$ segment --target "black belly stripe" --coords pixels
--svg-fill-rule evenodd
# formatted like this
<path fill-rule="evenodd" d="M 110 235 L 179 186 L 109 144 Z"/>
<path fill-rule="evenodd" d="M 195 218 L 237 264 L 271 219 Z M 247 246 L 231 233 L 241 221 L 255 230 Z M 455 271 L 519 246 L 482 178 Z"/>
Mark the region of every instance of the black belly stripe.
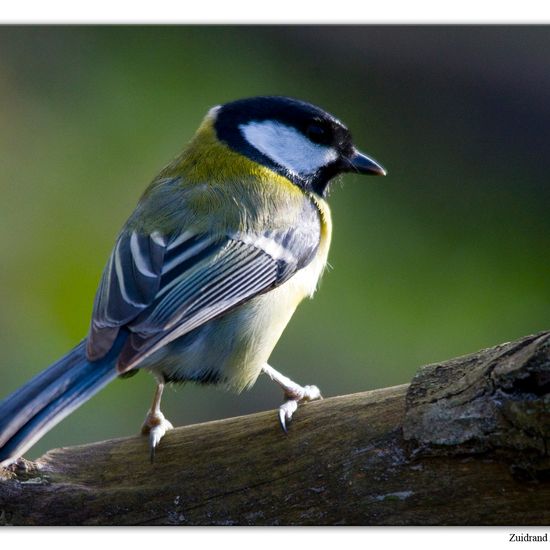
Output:
<path fill-rule="evenodd" d="M 215 385 L 224 382 L 225 378 L 217 371 L 210 369 L 193 373 L 182 373 L 180 376 L 178 372 L 168 373 L 162 372 L 163 378 L 165 383 L 182 384 L 189 382 L 197 383 L 203 385 Z"/>

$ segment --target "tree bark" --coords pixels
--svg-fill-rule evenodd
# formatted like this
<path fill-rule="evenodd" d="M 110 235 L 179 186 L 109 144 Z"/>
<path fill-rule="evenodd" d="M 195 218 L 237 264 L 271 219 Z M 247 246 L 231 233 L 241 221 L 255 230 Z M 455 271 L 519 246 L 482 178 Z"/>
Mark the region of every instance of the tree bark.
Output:
<path fill-rule="evenodd" d="M 279 428 L 275 411 L 174 429 L 165 436 L 151 465 L 145 437 L 133 437 L 50 451 L 35 463 L 22 459 L 0 473 L 0 524 L 27 525 L 456 525 L 550 525 L 550 331 L 421 369 L 410 384 L 323 400 L 300 406 L 286 436 Z"/>

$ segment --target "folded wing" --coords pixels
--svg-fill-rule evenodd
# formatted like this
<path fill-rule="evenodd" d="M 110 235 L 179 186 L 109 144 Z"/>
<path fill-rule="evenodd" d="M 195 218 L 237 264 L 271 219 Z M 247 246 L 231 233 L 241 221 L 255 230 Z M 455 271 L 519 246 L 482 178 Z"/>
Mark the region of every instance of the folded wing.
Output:
<path fill-rule="evenodd" d="M 127 371 L 168 342 L 227 312 L 246 301 L 283 283 L 312 260 L 319 245 L 321 226 L 314 206 L 298 227 L 264 231 L 253 234 L 233 233 L 220 238 L 188 231 L 166 236 L 159 233 L 141 234 L 134 232 L 123 232 L 117 241 L 105 270 L 96 298 L 87 350 L 90 359 L 100 358 L 109 351 L 121 327 L 126 327 L 131 333 L 119 357 L 119 371 Z"/>

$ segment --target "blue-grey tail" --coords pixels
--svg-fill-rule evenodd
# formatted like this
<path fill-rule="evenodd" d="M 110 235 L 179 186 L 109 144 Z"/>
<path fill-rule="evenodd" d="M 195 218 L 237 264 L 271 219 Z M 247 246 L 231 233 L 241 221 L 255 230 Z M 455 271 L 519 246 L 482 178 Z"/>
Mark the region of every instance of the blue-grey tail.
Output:
<path fill-rule="evenodd" d="M 58 361 L 35 377 L 0 403 L 0 465 L 5 466 L 16 460 L 48 431 L 73 411 L 89 399 L 118 375 L 116 367 L 116 359 L 120 350 L 120 342 L 116 343 L 107 356 L 97 361 L 89 362 L 86 357 L 86 341 L 84 340 Z"/>

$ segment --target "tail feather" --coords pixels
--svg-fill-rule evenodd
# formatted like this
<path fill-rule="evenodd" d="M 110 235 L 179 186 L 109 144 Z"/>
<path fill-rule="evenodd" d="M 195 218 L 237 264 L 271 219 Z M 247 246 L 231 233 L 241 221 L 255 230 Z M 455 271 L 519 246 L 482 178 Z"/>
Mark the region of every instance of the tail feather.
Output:
<path fill-rule="evenodd" d="M 89 362 L 86 356 L 86 341 L 83 341 L 55 363 L 5 399 L 0 405 L 0 466 L 8 465 L 27 450 L 47 432 L 64 418 L 89 399 L 118 375 L 116 361 L 122 342 L 116 342 L 109 354 L 99 361 Z"/>

